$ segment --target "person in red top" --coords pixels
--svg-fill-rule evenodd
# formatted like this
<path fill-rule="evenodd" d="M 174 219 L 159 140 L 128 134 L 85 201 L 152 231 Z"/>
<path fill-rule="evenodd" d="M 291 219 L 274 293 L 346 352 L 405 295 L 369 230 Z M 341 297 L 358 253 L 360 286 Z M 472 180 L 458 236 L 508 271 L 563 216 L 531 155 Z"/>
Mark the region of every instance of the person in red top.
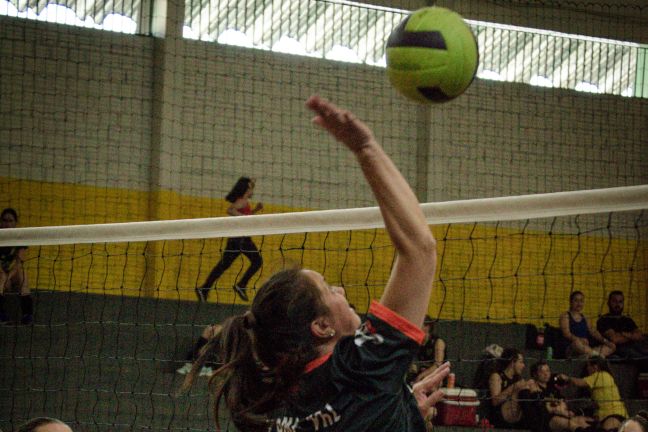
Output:
<path fill-rule="evenodd" d="M 244 237 L 228 238 L 225 250 L 220 260 L 212 270 L 203 285 L 195 289 L 199 301 L 203 302 L 207 300 L 210 289 L 221 276 L 232 264 L 239 255 L 244 254 L 250 261 L 250 266 L 239 281 L 232 288 L 243 301 L 249 301 L 246 291 L 247 284 L 254 274 L 261 268 L 263 261 L 260 252 L 250 237 Z M 255 185 L 255 180 L 247 177 L 240 177 L 226 197 L 231 204 L 226 211 L 231 216 L 245 216 L 259 213 L 263 208 L 263 204 L 259 202 L 253 209 L 249 201 L 252 196 Z"/>
<path fill-rule="evenodd" d="M 231 419 L 239 431 L 293 432 L 297 431 L 344 432 L 423 432 L 432 406 L 443 394 L 435 389 L 450 370 L 447 362 L 410 389 L 404 378 L 424 339 L 421 328 L 428 308 L 437 261 L 436 242 L 411 188 L 365 124 L 349 112 L 313 95 L 305 104 L 315 115 L 312 121 L 346 146 L 354 155 L 377 201 L 388 233 L 396 252 L 391 274 L 379 302 L 373 300 L 363 324 L 347 301 L 344 288 L 330 285 L 321 274 L 313 270 L 294 268 L 280 271 L 271 276 L 258 291 L 249 310 L 224 321 L 220 344 L 209 343 L 203 355 L 218 349 L 224 363 L 211 379 L 215 402 L 214 411 L 218 426 L 224 420 L 221 405 L 226 404 Z"/>

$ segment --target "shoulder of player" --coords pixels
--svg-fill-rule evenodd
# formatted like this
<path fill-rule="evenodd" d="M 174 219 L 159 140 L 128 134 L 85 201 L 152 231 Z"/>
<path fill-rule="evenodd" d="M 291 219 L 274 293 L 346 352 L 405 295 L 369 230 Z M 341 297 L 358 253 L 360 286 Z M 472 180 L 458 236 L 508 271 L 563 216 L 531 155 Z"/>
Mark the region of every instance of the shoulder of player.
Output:
<path fill-rule="evenodd" d="M 360 329 L 361 333 L 364 329 L 364 331 L 372 334 L 376 332 L 373 326 L 376 325 L 382 327 L 383 323 L 386 327 L 404 335 L 415 342 L 420 346 L 423 344 L 424 336 L 422 329 L 392 310 L 378 302 L 374 301 L 370 306 L 368 313 L 368 318 Z"/>

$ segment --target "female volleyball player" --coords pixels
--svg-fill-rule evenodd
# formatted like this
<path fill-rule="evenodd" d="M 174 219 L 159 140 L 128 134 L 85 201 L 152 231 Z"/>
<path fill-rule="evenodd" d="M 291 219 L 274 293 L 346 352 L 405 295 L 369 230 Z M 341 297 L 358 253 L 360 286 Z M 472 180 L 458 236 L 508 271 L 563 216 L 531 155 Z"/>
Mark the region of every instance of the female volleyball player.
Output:
<path fill-rule="evenodd" d="M 252 277 L 261 267 L 263 262 L 259 251 L 251 238 L 247 237 L 241 237 L 229 238 L 224 252 L 220 260 L 210 273 L 204 284 L 195 290 L 200 301 L 206 301 L 210 289 L 217 280 L 232 264 L 237 257 L 241 254 L 245 255 L 250 261 L 250 266 L 239 281 L 232 288 L 243 301 L 248 301 L 246 290 L 247 284 Z M 231 204 L 226 212 L 231 216 L 245 216 L 255 214 L 263 209 L 262 203 L 258 202 L 253 209 L 249 200 L 252 197 L 256 181 L 247 177 L 240 177 L 225 199 Z"/>
<path fill-rule="evenodd" d="M 372 302 L 364 324 L 346 301 L 344 288 L 330 285 L 320 273 L 305 269 L 291 269 L 277 272 L 258 291 L 248 312 L 226 320 L 222 333 L 221 347 L 224 364 L 209 381 L 215 393 L 215 416 L 219 417 L 219 405 L 224 401 L 235 424 L 242 431 L 400 431 L 425 431 L 424 418 L 442 393 L 432 390 L 449 372 L 447 363 L 411 389 L 404 382 L 404 377 L 424 338 L 421 326 L 428 307 L 436 265 L 436 244 L 424 218 L 417 199 L 404 178 L 374 138 L 367 126 L 352 114 L 314 95 L 305 103 L 315 114 L 313 122 L 327 131 L 354 154 L 377 200 L 389 235 L 398 254 L 380 302 Z M 208 345 L 205 355 L 216 346 Z"/>

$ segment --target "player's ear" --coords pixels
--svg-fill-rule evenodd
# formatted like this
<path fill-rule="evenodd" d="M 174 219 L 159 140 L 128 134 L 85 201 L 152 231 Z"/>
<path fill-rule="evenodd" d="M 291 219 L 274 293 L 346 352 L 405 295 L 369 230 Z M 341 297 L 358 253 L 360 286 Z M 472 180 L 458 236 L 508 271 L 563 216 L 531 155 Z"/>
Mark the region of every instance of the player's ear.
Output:
<path fill-rule="evenodd" d="M 332 326 L 330 320 L 326 317 L 322 316 L 317 318 L 311 322 L 310 327 L 311 334 L 315 337 L 321 339 L 328 339 L 334 336 L 336 332 Z"/>

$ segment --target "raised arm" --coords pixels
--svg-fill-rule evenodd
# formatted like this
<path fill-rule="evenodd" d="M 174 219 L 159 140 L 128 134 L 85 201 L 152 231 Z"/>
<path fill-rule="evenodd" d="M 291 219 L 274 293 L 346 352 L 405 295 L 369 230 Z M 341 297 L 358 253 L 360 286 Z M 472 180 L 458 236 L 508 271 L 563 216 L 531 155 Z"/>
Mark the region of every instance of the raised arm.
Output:
<path fill-rule="evenodd" d="M 426 222 L 415 195 L 402 175 L 377 142 L 369 128 L 352 114 L 314 95 L 305 105 L 317 114 L 312 121 L 326 130 L 335 138 L 346 145 L 355 155 L 366 179 L 376 198 L 389 235 L 397 253 L 395 264 L 381 300 L 381 303 L 417 325 L 422 325 L 424 316 L 427 311 L 436 267 L 436 243 Z"/>

